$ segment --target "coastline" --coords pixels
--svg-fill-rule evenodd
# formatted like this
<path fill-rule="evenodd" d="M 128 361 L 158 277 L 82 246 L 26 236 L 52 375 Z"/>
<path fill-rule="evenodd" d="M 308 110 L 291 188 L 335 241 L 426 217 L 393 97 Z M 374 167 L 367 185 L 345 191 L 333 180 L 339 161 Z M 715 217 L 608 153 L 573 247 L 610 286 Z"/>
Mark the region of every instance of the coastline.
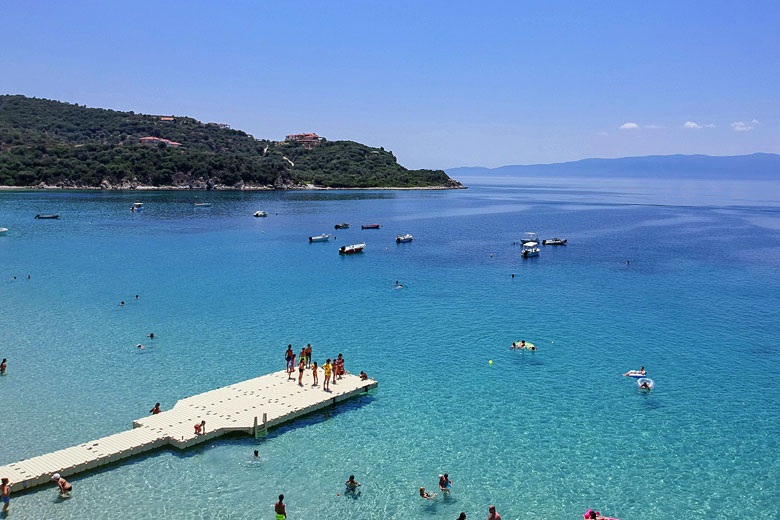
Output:
<path fill-rule="evenodd" d="M 217 185 L 211 187 L 203 186 L 196 187 L 190 186 L 175 186 L 171 185 L 161 186 L 135 186 L 129 187 L 123 186 L 113 187 L 91 186 L 55 186 L 49 185 L 39 186 L 0 186 L 0 191 L 25 191 L 48 190 L 73 191 L 199 191 L 323 191 L 342 191 L 357 190 L 372 191 L 385 190 L 406 191 L 447 190 L 468 189 L 468 186 L 458 185 L 448 186 L 396 187 L 331 187 L 307 185 L 299 185 L 278 187 L 265 185 L 261 186 L 244 186 L 240 187 Z"/>

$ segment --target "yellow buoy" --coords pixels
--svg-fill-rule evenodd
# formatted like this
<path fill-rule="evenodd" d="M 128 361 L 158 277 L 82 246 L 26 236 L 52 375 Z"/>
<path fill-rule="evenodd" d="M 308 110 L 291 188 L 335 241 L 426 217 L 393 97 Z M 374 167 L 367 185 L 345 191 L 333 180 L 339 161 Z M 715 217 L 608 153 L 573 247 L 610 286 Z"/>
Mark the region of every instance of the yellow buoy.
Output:
<path fill-rule="evenodd" d="M 489 364 L 492 365 L 493 363 L 493 361 L 491 360 L 489 360 Z"/>

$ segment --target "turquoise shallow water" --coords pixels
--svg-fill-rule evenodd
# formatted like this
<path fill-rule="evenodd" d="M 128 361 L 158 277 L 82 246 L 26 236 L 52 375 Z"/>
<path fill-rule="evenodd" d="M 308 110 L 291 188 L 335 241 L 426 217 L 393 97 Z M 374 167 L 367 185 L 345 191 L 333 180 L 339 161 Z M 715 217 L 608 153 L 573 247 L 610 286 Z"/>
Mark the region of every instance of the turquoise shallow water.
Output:
<path fill-rule="evenodd" d="M 236 435 L 187 452 L 164 450 L 74 478 L 74 498 L 61 503 L 51 487 L 12 497 L 13 518 L 274 518 L 270 506 L 281 491 L 287 496 L 289 519 L 455 519 L 460 511 L 482 519 L 493 502 L 504 518 L 577 519 L 590 506 L 621 519 L 779 518 L 780 512 L 778 446 L 780 403 L 773 379 L 780 362 L 780 184 L 774 183 L 531 180 L 469 180 L 470 190 L 438 192 L 126 193 L 32 192 L 0 193 L 0 226 L 11 229 L 0 241 L 0 305 L 5 312 L 0 335 L 0 356 L 9 358 L 9 371 L 1 378 L 0 465 L 126 429 L 158 400 L 165 408 L 181 398 L 282 368 L 285 345 L 312 342 L 317 361 L 344 352 L 348 371 L 364 370 L 379 380 L 379 391 L 274 430 L 264 441 Z M 568 247 L 544 248 L 539 258 L 523 261 L 513 243 L 525 230 L 570 238 Z M 447 500 L 424 501 L 415 496 L 420 485 L 436 490 L 438 473 L 449 472 L 455 488 Z M 620 373 L 644 364 L 657 387 L 646 395 Z M 363 484 L 357 501 L 337 496 L 350 472 Z M 338 257 L 337 246 L 360 241 L 368 244 L 363 256 Z M 509 351 L 517 338 L 535 342 L 539 352 Z M 306 236 L 334 232 L 331 243 L 308 244 Z M 149 351 L 134 349 L 151 330 L 158 336 Z M 34 221 L 35 213 L 61 213 L 60 221 Z M 396 232 L 415 234 L 411 244 L 395 244 Z M 360 223 L 382 222 L 383 229 L 360 231 Z M 334 222 L 351 221 L 353 229 L 332 231 Z M 134 200 L 146 204 L 138 215 L 128 211 Z M 265 220 L 250 217 L 259 208 L 271 213 Z M 213 202 L 212 208 L 193 208 L 193 200 Z"/>

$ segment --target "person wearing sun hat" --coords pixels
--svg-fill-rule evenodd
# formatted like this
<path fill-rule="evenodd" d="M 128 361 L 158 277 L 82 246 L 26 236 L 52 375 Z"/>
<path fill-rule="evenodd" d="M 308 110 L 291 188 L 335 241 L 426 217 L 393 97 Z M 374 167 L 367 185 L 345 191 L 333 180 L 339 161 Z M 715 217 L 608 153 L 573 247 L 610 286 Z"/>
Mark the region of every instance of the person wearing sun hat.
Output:
<path fill-rule="evenodd" d="M 68 496 L 72 490 L 72 485 L 66 480 L 58 473 L 52 474 L 51 480 L 56 482 L 58 486 L 60 496 L 63 497 Z"/>

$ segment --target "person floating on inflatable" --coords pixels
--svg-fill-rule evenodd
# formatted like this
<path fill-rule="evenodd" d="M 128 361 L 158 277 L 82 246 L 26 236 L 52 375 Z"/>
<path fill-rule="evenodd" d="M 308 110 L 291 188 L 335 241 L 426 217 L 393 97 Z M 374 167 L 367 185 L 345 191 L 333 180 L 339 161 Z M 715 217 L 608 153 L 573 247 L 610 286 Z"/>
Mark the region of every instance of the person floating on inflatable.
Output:
<path fill-rule="evenodd" d="M 600 512 L 594 511 L 592 509 L 588 509 L 588 511 L 582 516 L 586 520 L 618 520 L 618 519 L 606 517 L 601 515 Z"/>
<path fill-rule="evenodd" d="M 640 370 L 631 370 L 621 375 L 625 376 L 634 377 L 645 377 L 646 375 L 645 367 L 643 365 Z"/>
<path fill-rule="evenodd" d="M 654 382 L 652 379 L 646 378 L 642 378 L 637 380 L 637 383 L 640 390 L 651 391 L 654 387 Z"/>

